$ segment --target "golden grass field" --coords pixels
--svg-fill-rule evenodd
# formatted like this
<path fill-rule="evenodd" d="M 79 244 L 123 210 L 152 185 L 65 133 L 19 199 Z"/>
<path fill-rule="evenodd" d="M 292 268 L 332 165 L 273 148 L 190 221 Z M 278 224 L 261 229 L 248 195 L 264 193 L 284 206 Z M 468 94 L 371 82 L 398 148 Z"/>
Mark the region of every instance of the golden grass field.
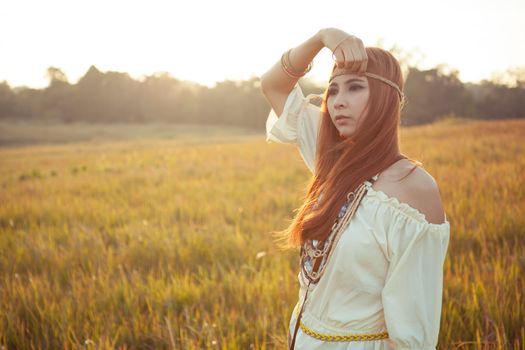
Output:
<path fill-rule="evenodd" d="M 294 145 L 266 144 L 263 133 L 243 137 L 238 134 L 213 139 L 205 136 L 183 139 L 150 138 L 95 142 L 82 141 L 65 144 L 0 147 L 0 349 L 284 349 L 289 318 L 297 297 L 298 256 L 296 251 L 279 252 L 269 232 L 286 228 L 305 193 L 310 174 Z M 451 228 L 451 237 L 446 264 L 439 349 L 525 349 L 525 120 L 473 122 L 451 119 L 432 125 L 402 129 L 402 152 L 422 163 L 438 182 Z"/>

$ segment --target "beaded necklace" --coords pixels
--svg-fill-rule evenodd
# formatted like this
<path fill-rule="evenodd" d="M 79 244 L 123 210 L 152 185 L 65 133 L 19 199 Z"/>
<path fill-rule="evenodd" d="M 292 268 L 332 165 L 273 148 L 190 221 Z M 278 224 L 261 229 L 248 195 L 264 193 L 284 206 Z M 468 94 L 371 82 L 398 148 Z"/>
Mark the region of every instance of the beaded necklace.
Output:
<path fill-rule="evenodd" d="M 295 341 L 301 318 L 302 313 L 307 299 L 311 284 L 316 284 L 322 276 L 329 261 L 332 252 L 342 234 L 345 230 L 358 207 L 361 200 L 367 192 L 366 181 L 357 187 L 359 188 L 347 194 L 347 201 L 342 207 L 327 239 L 319 243 L 315 244 L 311 241 L 307 240 L 301 247 L 301 270 L 303 275 L 308 279 L 308 283 L 303 301 L 297 318 L 293 336 L 289 335 L 289 349 L 295 349 Z M 377 175 L 373 177 L 374 182 L 377 178 Z"/>
<path fill-rule="evenodd" d="M 334 248 L 356 211 L 362 199 L 366 194 L 368 190 L 367 185 L 372 186 L 370 185 L 378 179 L 380 172 L 370 179 L 365 181 L 354 190 L 347 195 L 347 200 L 341 209 L 331 229 L 329 236 L 323 241 L 307 240 L 301 247 L 300 253 L 301 267 L 301 273 L 308 281 L 305 294 L 300 307 L 298 310 L 296 322 L 293 334 L 288 333 L 288 349 L 294 350 L 297 332 L 300 327 L 309 335 L 321 340 L 330 341 L 371 340 L 387 338 L 389 334 L 386 332 L 368 335 L 334 336 L 335 337 L 319 334 L 309 329 L 301 323 L 301 318 L 311 286 L 317 284 L 323 274 L 331 256 Z M 396 162 L 401 159 L 408 157 L 401 155 L 397 157 Z"/>
<path fill-rule="evenodd" d="M 347 200 L 343 205 L 331 229 L 329 236 L 324 241 L 311 240 L 307 240 L 301 247 L 300 257 L 302 274 L 310 283 L 315 284 L 319 281 L 327 265 L 332 249 L 337 243 L 342 234 L 346 228 L 358 205 L 352 206 L 357 198 L 362 198 L 366 192 L 365 184 L 361 184 L 355 191 L 350 192 L 347 196 Z M 314 268 L 318 263 L 318 269 Z"/>

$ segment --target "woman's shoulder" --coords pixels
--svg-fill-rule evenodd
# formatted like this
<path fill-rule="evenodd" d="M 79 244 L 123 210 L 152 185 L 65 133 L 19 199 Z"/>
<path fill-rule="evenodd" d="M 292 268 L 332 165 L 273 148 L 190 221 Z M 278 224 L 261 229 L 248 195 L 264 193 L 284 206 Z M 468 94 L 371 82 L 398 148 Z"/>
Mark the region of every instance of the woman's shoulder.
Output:
<path fill-rule="evenodd" d="M 396 202 L 413 209 L 422 214 L 427 222 L 431 224 L 440 224 L 445 223 L 446 219 L 442 203 L 439 187 L 432 175 L 422 167 L 418 165 L 414 165 L 410 160 L 403 160 L 397 162 L 393 165 L 381 173 L 377 180 L 371 188 L 382 193 L 390 198 L 396 199 Z"/>

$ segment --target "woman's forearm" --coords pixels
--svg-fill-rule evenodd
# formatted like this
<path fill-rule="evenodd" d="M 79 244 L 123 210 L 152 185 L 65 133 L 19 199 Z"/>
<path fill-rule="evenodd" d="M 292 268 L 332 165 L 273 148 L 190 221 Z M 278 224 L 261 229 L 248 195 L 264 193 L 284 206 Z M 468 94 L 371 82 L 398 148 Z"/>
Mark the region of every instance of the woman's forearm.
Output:
<path fill-rule="evenodd" d="M 290 53 L 290 64 L 297 70 L 304 71 L 320 50 L 324 47 L 323 38 L 323 30 L 321 30 L 299 45 L 293 48 Z M 273 91 L 285 94 L 289 93 L 299 78 L 295 78 L 291 77 L 284 72 L 279 59 L 269 70 L 262 75 L 260 80 L 262 92 Z"/>

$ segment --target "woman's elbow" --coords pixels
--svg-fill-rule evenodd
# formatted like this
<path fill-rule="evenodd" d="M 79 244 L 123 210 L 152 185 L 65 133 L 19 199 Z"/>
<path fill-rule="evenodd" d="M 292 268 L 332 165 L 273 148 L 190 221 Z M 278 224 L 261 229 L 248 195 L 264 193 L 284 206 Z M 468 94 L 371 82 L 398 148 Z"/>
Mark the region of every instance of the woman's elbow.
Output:
<path fill-rule="evenodd" d="M 260 90 L 263 95 L 266 95 L 266 93 L 268 90 L 268 82 L 267 73 L 264 73 L 260 78 Z"/>

